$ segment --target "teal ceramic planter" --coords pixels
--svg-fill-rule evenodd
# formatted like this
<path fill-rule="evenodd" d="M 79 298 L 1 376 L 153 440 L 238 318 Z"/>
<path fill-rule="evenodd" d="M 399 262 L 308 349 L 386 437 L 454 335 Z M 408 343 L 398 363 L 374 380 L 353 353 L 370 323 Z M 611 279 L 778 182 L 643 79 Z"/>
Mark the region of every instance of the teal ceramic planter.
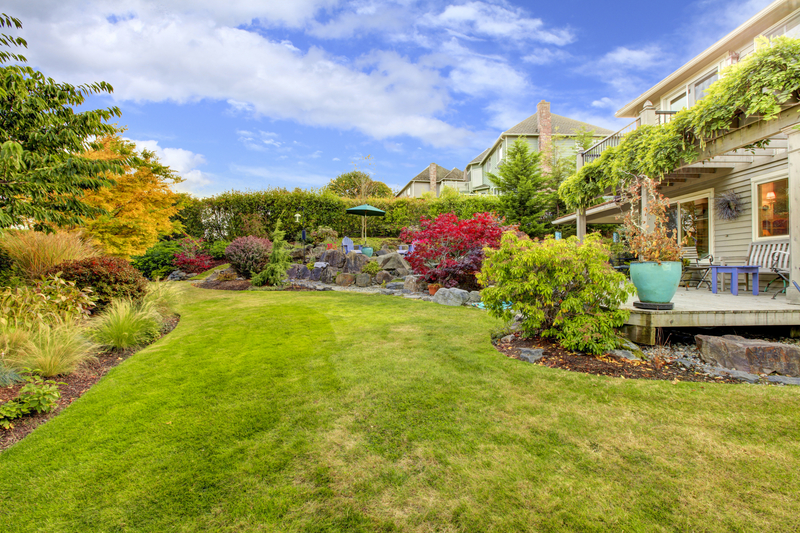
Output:
<path fill-rule="evenodd" d="M 361 251 L 362 251 L 363 254 L 369 257 L 373 256 L 373 248 L 371 247 L 362 247 Z"/>
<path fill-rule="evenodd" d="M 662 263 L 652 262 L 630 262 L 630 277 L 636 289 L 640 301 L 646 303 L 669 303 L 676 292 L 681 278 L 683 262 L 677 261 L 662 261 Z"/>

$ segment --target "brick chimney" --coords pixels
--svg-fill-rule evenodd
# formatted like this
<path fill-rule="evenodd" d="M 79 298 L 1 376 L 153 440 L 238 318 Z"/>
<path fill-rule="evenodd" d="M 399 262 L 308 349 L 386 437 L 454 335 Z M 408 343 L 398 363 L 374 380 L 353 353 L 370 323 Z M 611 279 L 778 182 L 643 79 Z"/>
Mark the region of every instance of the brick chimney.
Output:
<path fill-rule="evenodd" d="M 430 189 L 434 197 L 438 197 L 437 190 L 437 167 L 436 163 L 431 163 L 429 167 L 429 171 Z"/>
<path fill-rule="evenodd" d="M 550 161 L 552 157 L 552 126 L 550 108 L 550 103 L 543 100 L 537 104 L 537 109 L 539 132 L 539 150 L 542 154 L 541 163 L 542 170 L 545 172 L 550 172 Z"/>

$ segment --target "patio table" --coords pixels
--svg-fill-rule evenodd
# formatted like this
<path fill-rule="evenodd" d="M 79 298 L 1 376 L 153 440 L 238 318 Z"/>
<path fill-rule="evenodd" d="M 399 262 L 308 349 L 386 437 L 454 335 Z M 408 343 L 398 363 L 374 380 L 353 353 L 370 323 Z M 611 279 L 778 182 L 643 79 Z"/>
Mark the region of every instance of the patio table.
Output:
<path fill-rule="evenodd" d="M 752 294 L 757 296 L 759 292 L 759 281 L 758 272 L 760 267 L 756 265 L 733 266 L 711 265 L 712 279 L 711 287 L 712 293 L 717 294 L 718 274 L 731 273 L 731 294 L 738 295 L 738 277 L 741 272 L 747 275 L 752 274 L 753 289 Z"/>

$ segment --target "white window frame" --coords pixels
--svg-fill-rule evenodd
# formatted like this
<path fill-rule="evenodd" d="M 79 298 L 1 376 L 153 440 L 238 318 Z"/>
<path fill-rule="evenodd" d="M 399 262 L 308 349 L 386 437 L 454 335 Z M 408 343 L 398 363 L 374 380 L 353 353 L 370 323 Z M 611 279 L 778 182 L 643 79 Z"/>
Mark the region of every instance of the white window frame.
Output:
<path fill-rule="evenodd" d="M 788 179 L 788 169 L 771 172 L 751 180 L 751 233 L 753 242 L 766 242 L 784 240 L 790 239 L 790 235 L 770 236 L 764 236 L 760 235 L 759 227 L 758 214 L 759 209 L 758 204 L 758 185 L 782 179 Z"/>
<path fill-rule="evenodd" d="M 678 204 L 691 202 L 703 198 L 708 198 L 709 206 L 709 254 L 713 256 L 716 254 L 715 245 L 715 224 L 714 199 L 715 189 L 711 188 L 699 191 L 678 197 L 670 198 L 670 207 Z M 680 210 L 678 207 L 677 211 L 678 215 L 677 226 L 681 229 L 680 214 Z M 684 245 L 679 242 L 682 247 Z"/>
<path fill-rule="evenodd" d="M 694 86 L 700 81 L 714 74 L 718 75 L 716 81 L 719 81 L 720 77 L 720 71 L 719 66 L 715 66 L 715 67 L 709 70 L 702 75 L 697 77 L 688 84 L 686 88 L 687 96 L 687 108 L 689 108 L 696 104 L 698 100 L 695 99 Z"/>

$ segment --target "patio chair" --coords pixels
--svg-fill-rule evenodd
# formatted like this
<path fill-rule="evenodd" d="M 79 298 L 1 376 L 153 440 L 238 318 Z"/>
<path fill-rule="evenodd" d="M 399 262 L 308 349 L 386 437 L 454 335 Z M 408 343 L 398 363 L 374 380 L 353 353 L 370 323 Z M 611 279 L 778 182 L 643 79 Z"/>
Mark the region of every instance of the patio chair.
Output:
<path fill-rule="evenodd" d="M 404 244 L 398 246 L 398 248 L 397 252 L 401 255 L 406 256 L 409 252 L 409 246 Z"/>
<path fill-rule="evenodd" d="M 790 275 L 789 264 L 789 251 L 774 251 L 771 255 L 771 260 L 770 269 L 777 277 L 769 281 L 763 292 L 767 292 L 771 284 L 779 279 L 783 282 L 783 287 L 774 293 L 772 299 L 776 298 L 778 294 L 786 291 L 786 289 L 790 284 L 789 273 Z"/>
<path fill-rule="evenodd" d="M 687 291 L 696 274 L 701 274 L 700 278 L 697 282 L 696 289 L 699 289 L 704 282 L 711 288 L 711 281 L 708 277 L 714 260 L 713 256 L 710 254 L 699 256 L 695 247 L 682 247 L 683 259 L 689 261 L 689 265 L 684 265 L 683 272 L 681 279 Z"/>
<path fill-rule="evenodd" d="M 342 241 L 342 249 L 345 255 L 354 250 L 353 242 L 349 237 L 345 236 Z"/>

